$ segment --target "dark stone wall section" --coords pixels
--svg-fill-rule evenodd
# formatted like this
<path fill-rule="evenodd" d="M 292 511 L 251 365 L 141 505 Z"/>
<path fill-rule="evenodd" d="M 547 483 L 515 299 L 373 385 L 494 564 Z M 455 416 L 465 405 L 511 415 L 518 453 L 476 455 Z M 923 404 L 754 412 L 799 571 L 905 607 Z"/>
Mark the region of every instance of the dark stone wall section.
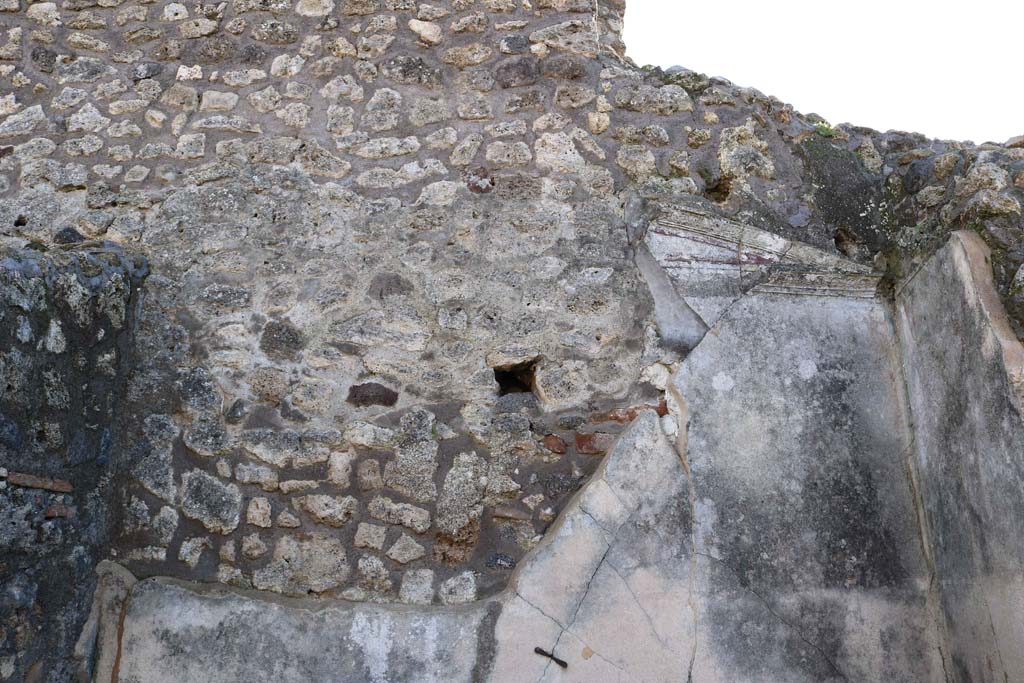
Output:
<path fill-rule="evenodd" d="M 90 607 L 95 580 L 94 567 L 106 552 L 110 530 L 116 521 L 118 477 L 122 469 L 118 396 L 122 396 L 132 353 L 132 335 L 141 284 L 146 275 L 146 262 L 108 244 L 84 243 L 65 250 L 0 252 L 0 678 L 7 681 L 74 681 L 72 651 Z"/>

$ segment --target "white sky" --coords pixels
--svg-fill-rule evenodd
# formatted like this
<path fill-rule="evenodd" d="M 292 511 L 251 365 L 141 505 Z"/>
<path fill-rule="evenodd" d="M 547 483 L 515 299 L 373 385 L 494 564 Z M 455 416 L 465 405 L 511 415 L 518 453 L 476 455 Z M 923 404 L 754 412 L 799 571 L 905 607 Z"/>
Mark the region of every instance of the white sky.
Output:
<path fill-rule="evenodd" d="M 930 0 L 857 0 L 853 2 L 794 0 L 626 0 L 625 38 L 628 55 L 640 65 L 682 66 L 778 97 L 803 113 L 817 113 L 833 124 L 848 122 L 884 131 L 892 129 L 919 132 L 933 138 L 1001 142 L 1024 133 L 1024 4 L 1019 0 Z"/>

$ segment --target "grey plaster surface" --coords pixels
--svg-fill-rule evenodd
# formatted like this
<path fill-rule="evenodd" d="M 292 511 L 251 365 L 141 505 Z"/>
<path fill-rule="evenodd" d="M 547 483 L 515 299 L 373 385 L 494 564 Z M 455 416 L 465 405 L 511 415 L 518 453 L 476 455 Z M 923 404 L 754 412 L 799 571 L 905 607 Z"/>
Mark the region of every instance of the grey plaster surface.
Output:
<path fill-rule="evenodd" d="M 337 603 L 318 606 L 285 599 L 274 601 L 221 589 L 203 592 L 158 577 L 141 582 L 133 592 L 125 620 L 117 680 L 125 682 L 200 681 L 215 683 L 241 681 L 272 681 L 284 683 L 319 681 L 443 681 L 480 679 L 478 666 L 487 666 L 487 650 L 478 643 L 493 622 L 493 605 L 482 603 L 460 608 L 432 609 Z"/>
<path fill-rule="evenodd" d="M 916 435 L 913 456 L 937 585 L 942 601 L 943 622 L 948 632 L 952 663 L 950 674 L 958 681 L 1024 681 L 1024 619 L 1024 445 L 1024 383 L 1024 348 L 1013 334 L 992 284 L 988 249 L 974 233 L 958 232 L 897 294 L 903 352 Z"/>
<path fill-rule="evenodd" d="M 708 649 L 699 653 L 693 680 L 873 680 L 941 680 L 938 646 L 928 613 L 928 578 L 904 460 L 911 438 L 902 392 L 893 326 L 885 304 L 881 300 L 840 297 L 827 288 L 808 295 L 783 294 L 769 281 L 732 306 L 677 372 L 673 387 L 690 418 L 686 453 L 693 477 L 694 555 L 704 561 L 698 584 L 703 594 L 702 626 Z"/>

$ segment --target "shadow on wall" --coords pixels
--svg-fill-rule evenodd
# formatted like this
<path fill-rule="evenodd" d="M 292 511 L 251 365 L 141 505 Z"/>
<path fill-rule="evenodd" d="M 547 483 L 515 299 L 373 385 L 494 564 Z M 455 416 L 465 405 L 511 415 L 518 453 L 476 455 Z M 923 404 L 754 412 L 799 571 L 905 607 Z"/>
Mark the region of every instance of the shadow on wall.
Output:
<path fill-rule="evenodd" d="M 74 681 L 70 655 L 89 612 L 96 579 L 93 568 L 106 554 L 121 512 L 117 507 L 125 469 L 122 421 L 127 373 L 133 360 L 136 311 L 147 270 L 145 261 L 108 244 L 92 243 L 46 251 L 0 251 L 0 676 L 3 680 Z"/>

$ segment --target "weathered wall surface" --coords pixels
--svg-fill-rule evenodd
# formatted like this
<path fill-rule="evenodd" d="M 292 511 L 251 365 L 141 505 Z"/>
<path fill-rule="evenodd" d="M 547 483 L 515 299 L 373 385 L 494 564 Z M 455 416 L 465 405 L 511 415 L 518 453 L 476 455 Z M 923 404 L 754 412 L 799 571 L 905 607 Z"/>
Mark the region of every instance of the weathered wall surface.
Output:
<path fill-rule="evenodd" d="M 673 679 L 685 673 L 693 643 L 693 623 L 686 606 L 692 592 L 689 582 L 676 580 L 690 572 L 686 549 L 689 543 L 689 499 L 683 465 L 661 429 L 659 415 L 645 410 L 621 437 L 591 481 L 568 507 L 552 532 L 517 571 L 508 590 L 496 598 L 467 605 L 440 607 L 379 606 L 323 600 L 314 602 L 283 599 L 267 602 L 266 594 L 244 595 L 222 589 L 202 591 L 164 579 L 149 579 L 135 586 L 124 617 L 118 680 L 160 683 L 195 675 L 211 681 L 336 681 L 340 672 L 358 681 L 413 680 L 468 681 Z M 538 646 L 570 661 L 567 673 L 533 651 Z M 628 645 L 620 636 L 623 622 L 645 634 Z M 675 522 L 670 531 L 661 522 Z M 106 650 L 117 649 L 116 639 Z"/>
<path fill-rule="evenodd" d="M 689 419 L 685 450 L 693 483 L 694 555 L 707 561 L 709 571 L 702 583 L 708 593 L 701 617 L 717 667 L 726 661 L 736 680 L 934 680 L 941 677 L 939 645 L 927 607 L 927 571 L 906 469 L 906 453 L 912 441 L 901 387 L 894 329 L 885 303 L 868 287 L 854 299 L 840 281 L 808 285 L 806 277 L 773 276 L 731 307 L 674 376 L 672 388 Z M 694 680 L 706 680 L 695 668 Z"/>
<path fill-rule="evenodd" d="M 354 680 L 541 681 L 736 681 L 943 680 L 939 641 L 927 605 L 928 581 L 902 458 L 908 436 L 887 308 L 879 301 L 816 297 L 814 305 L 775 293 L 754 293 L 718 324 L 682 367 L 677 385 L 706 416 L 676 411 L 684 428 L 678 451 L 663 430 L 676 421 L 644 410 L 623 434 L 598 470 L 539 545 L 524 559 L 504 594 L 475 604 L 444 607 L 375 606 L 331 601 L 283 601 L 150 579 L 135 586 L 125 611 L 118 680 L 163 683 L 198 674 L 211 681 L 328 681 L 343 673 Z M 768 354 L 749 351 L 769 348 L 777 339 L 743 333 L 752 324 L 763 331 L 781 320 L 777 334 L 794 333 L 777 373 L 762 372 Z M 742 386 L 752 402 L 747 413 L 759 427 L 739 430 L 731 415 L 721 422 L 730 391 Z M 738 382 L 726 390 L 719 360 L 724 361 Z M 554 653 L 568 665 L 564 669 L 533 649 Z M 791 328 L 786 322 L 794 309 L 802 312 Z M 722 435 L 744 441 L 734 448 Z"/>
<path fill-rule="evenodd" d="M 494 592 L 592 468 L 621 425 L 594 415 L 623 404 L 658 402 L 657 390 L 634 386 L 642 356 L 661 357 L 644 331 L 642 287 L 619 239 L 612 176 L 573 147 L 586 114 L 574 104 L 544 117 L 552 94 L 532 85 L 560 82 L 591 104 L 594 88 L 571 83 L 596 77 L 600 65 L 590 60 L 606 34 L 614 47 L 614 7 L 599 5 L 601 35 L 592 32 L 594 5 L 550 6 L 535 14 L 508 2 L 427 6 L 366 2 L 337 6 L 233 4 L 215 18 L 176 6 L 135 8 L 128 24 L 142 24 L 141 10 L 166 40 L 141 36 L 143 56 L 125 62 L 83 56 L 70 76 L 58 65 L 53 78 L 85 93 L 66 129 L 103 142 L 116 124 L 119 150 L 141 168 L 56 195 L 26 172 L 14 151 L 22 191 L 5 207 L 19 234 L 46 240 L 51 222 L 132 242 L 152 256 L 155 272 L 140 337 L 142 363 L 130 387 L 136 484 L 129 493 L 119 557 L 139 572 L 227 582 L 290 594 L 342 593 L 354 599 L 430 601 L 447 581 L 452 601 Z M 128 11 L 96 7 L 60 19 L 58 34 L 78 19 Z M 435 45 L 414 31 L 444 27 L 444 44 Z M 195 80 L 176 65 L 194 58 L 203 77 Z M 491 366 L 512 377 L 505 397 Z M 110 123 L 82 123 L 99 106 Z M 549 75 L 541 75 L 541 56 L 555 54 Z M 110 39 L 130 41 L 130 28 Z"/>
<path fill-rule="evenodd" d="M 101 640 L 100 661 L 119 651 L 118 681 L 178 681 L 186 671 L 215 680 L 331 680 L 339 671 L 364 680 L 615 680 L 788 681 L 871 680 L 917 681 L 1013 679 L 1020 665 L 1011 646 L 1019 632 L 1020 569 L 1015 516 L 1002 514 L 1018 504 L 1020 349 L 1000 311 L 987 271 L 986 252 L 977 236 L 961 233 L 898 292 L 899 337 L 879 278 L 825 254 L 726 222 L 695 219 L 674 228 L 671 215 L 652 227 L 646 238 L 673 278 L 699 288 L 718 319 L 701 343 L 682 361 L 671 382 L 666 416 L 643 410 L 539 545 L 523 560 L 505 591 L 489 600 L 449 607 L 374 606 L 332 601 L 286 601 L 150 578 L 126 592 L 120 583 L 105 623 L 116 620 L 123 635 Z M 712 265 L 681 268 L 678 258 L 701 249 L 727 253 L 730 240 L 744 241 L 762 277 L 724 306 L 716 300 L 723 267 L 743 266 L 712 258 Z M 960 399 L 948 390 L 958 381 L 967 381 L 967 400 L 985 402 L 976 408 L 934 408 Z M 964 329 L 962 347 L 931 344 L 950 326 Z M 949 377 L 964 357 L 989 369 L 972 368 L 970 381 Z M 533 650 L 538 647 L 566 661 L 564 669 Z M 968 414 L 973 424 L 951 418 L 951 409 Z M 964 494 L 977 503 L 965 515 Z M 979 435 L 996 440 L 975 449 Z M 949 296 L 960 295 L 963 305 L 949 306 Z"/>
<path fill-rule="evenodd" d="M 132 347 L 132 331 L 144 261 L 128 257 L 109 245 L 89 245 L 68 250 L 0 252 L 0 679 L 72 681 L 71 653 L 90 609 L 96 562 L 106 554 L 113 526 L 119 517 L 119 473 L 124 459 L 119 421 Z"/>
<path fill-rule="evenodd" d="M 167 576 L 271 593 L 426 606 L 471 602 L 503 594 L 514 572 L 643 405 L 666 413 L 666 379 L 707 328 L 770 274 L 815 264 L 829 270 L 876 323 L 877 310 L 860 300 L 872 267 L 894 282 L 958 228 L 974 229 L 993 249 L 997 288 L 1016 326 L 1024 317 L 1024 140 L 978 146 L 830 125 L 751 89 L 688 72 L 644 71 L 623 59 L 619 0 L 243 0 L 203 5 L 132 0 L 0 0 L 0 243 L 20 248 L 102 237 L 148 257 L 154 271 L 139 321 L 138 358 L 125 395 L 129 474 L 114 557 L 140 577 Z M 890 574 L 854 522 L 840 531 L 861 544 L 850 572 L 870 590 L 891 591 L 908 614 L 916 608 L 914 558 L 898 557 Z M 878 523 L 906 536 L 896 495 L 840 457 L 836 486 L 858 506 L 877 494 L 894 517 Z M 857 422 L 831 427 L 859 458 L 861 447 L 891 452 L 900 427 Z M 741 237 L 722 239 L 664 224 L 644 233 L 659 208 L 641 200 L 667 202 Z M 819 557 L 821 582 L 806 590 L 834 591 L 840 572 Z M 749 502 L 719 485 L 712 466 L 706 484 L 734 504 Z M 773 293 L 806 293 L 808 284 L 785 280 Z M 885 443 L 855 441 L 884 428 L 894 430 Z M 839 364 L 833 382 L 842 399 L 848 378 Z M 125 593 L 127 579 L 109 574 L 113 594 Z M 677 293 L 692 294 L 699 321 Z"/>
<path fill-rule="evenodd" d="M 78 0 L 32 3 L 9 0 L 0 15 L 6 41 L 0 49 L 0 236 L 13 245 L 102 235 L 148 255 L 155 271 L 139 334 L 141 364 L 129 387 L 134 473 L 117 557 L 142 576 L 167 575 L 293 594 L 333 594 L 369 600 L 427 599 L 400 587 L 430 581 L 433 601 L 494 594 L 597 463 L 630 407 L 659 404 L 664 375 L 679 359 L 678 350 L 659 335 L 651 297 L 634 261 L 623 208 L 626 193 L 686 201 L 860 261 L 898 269 L 954 226 L 972 224 L 1000 249 L 1000 282 L 1008 302 L 1020 261 L 1021 142 L 980 148 L 904 135 L 828 126 L 762 94 L 693 73 L 645 73 L 622 59 L 622 3 L 578 1 L 241 0 L 215 5 Z"/>
<path fill-rule="evenodd" d="M 913 460 L 935 582 L 939 592 L 953 667 L 949 674 L 959 681 L 1016 681 L 1024 677 L 1024 659 L 1019 646 L 1024 640 L 1024 456 L 1024 346 L 1014 337 L 991 282 L 988 250 L 975 234 L 959 233 L 899 290 L 897 299 L 904 358 L 915 431 Z"/>
<path fill-rule="evenodd" d="M 701 343 L 682 361 L 671 382 L 666 415 L 641 411 L 542 541 L 520 564 L 505 592 L 489 600 L 443 608 L 274 601 L 220 590 L 204 591 L 168 580 L 150 579 L 136 586 L 124 612 L 120 680 L 172 681 L 184 671 L 211 671 L 214 680 L 329 680 L 336 670 L 371 680 L 409 680 L 445 669 L 445 680 L 654 681 L 859 680 L 942 681 L 944 636 L 936 623 L 928 564 L 906 463 L 912 441 L 895 331 L 879 276 L 862 273 L 853 263 L 734 224 L 694 218 L 672 234 L 663 230 L 667 217 L 647 231 L 656 263 L 668 265 L 695 248 L 724 250 L 733 239 L 750 246 L 746 256 L 767 269 L 762 279 L 727 305 Z M 689 282 L 717 283 L 726 264 L 719 259 L 688 270 Z M 567 669 L 534 652 L 537 647 L 566 661 Z M 309 641 L 296 633 L 318 633 Z"/>

